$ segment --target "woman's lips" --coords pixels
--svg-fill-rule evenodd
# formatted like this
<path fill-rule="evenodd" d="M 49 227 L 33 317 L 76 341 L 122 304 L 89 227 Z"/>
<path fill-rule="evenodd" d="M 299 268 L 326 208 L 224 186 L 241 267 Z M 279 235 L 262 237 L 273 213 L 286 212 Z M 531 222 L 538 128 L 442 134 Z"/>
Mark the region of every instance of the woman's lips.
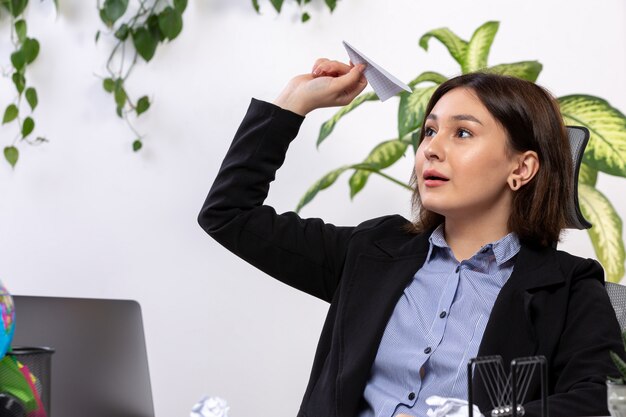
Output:
<path fill-rule="evenodd" d="M 423 172 L 424 185 L 428 187 L 437 187 L 446 184 L 449 180 L 447 177 L 435 170 L 430 169 Z"/>
<path fill-rule="evenodd" d="M 428 179 L 426 180 L 424 180 L 424 185 L 427 187 L 436 187 L 444 185 L 448 182 L 448 180 Z"/>

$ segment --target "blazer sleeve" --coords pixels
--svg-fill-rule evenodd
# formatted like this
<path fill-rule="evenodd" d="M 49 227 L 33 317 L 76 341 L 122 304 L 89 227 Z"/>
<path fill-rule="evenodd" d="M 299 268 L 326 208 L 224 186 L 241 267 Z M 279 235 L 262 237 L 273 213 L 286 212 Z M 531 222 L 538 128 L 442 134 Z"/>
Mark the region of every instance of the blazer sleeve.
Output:
<path fill-rule="evenodd" d="M 613 309 L 604 286 L 602 267 L 595 261 L 586 259 L 575 268 L 573 275 L 566 321 L 550 369 L 549 376 L 556 379 L 548 384 L 554 386 L 554 390 L 548 397 L 550 417 L 569 416 L 609 415 L 607 407 L 606 380 L 608 376 L 617 376 L 618 372 L 608 354 L 611 350 L 623 356 L 624 348 L 621 342 L 619 326 Z M 525 405 L 528 416 L 541 416 L 541 406 L 538 400 Z"/>
<path fill-rule="evenodd" d="M 256 267 L 283 282 L 316 297 L 330 302 L 336 290 L 352 227 L 336 227 L 319 219 L 303 219 L 293 212 L 278 214 L 273 208 L 263 204 L 276 171 L 283 164 L 289 144 L 296 136 L 304 118 L 272 104 L 253 99 L 228 151 L 198 217 L 198 222 L 207 233 L 229 250 Z"/>

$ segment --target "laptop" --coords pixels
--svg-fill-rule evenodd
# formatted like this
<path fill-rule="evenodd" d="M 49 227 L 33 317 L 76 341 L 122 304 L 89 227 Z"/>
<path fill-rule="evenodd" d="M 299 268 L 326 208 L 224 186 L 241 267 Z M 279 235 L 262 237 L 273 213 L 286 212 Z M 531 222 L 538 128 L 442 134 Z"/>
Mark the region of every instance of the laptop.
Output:
<path fill-rule="evenodd" d="M 13 346 L 43 346 L 52 348 L 56 351 L 52 356 L 50 417 L 154 417 L 154 412 L 140 304 L 135 301 L 25 296 L 13 295 L 16 313 Z"/>

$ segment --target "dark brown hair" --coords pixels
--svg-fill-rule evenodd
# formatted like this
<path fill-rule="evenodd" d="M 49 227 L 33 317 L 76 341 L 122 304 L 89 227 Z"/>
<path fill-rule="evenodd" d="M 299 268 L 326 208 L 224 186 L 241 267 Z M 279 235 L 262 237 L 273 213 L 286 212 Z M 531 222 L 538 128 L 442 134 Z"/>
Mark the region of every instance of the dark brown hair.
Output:
<path fill-rule="evenodd" d="M 565 203 L 572 192 L 572 166 L 569 142 L 558 104 L 552 95 L 543 88 L 531 82 L 512 77 L 485 73 L 470 73 L 453 78 L 441 84 L 431 97 L 425 112 L 425 116 L 429 115 L 440 98 L 448 92 L 456 88 L 466 88 L 472 91 L 495 119 L 500 123 L 507 133 L 507 144 L 511 150 L 521 152 L 531 150 L 537 153 L 540 165 L 537 173 L 533 179 L 514 193 L 511 212 L 508 222 L 509 230 L 516 233 L 522 242 L 544 246 L 558 242 L 561 230 L 565 227 L 567 216 Z M 431 229 L 445 221 L 443 216 L 425 209 L 421 205 L 415 174 L 413 172 L 412 183 L 414 191 L 412 200 L 415 219 L 410 229 L 414 232 L 423 232 Z M 420 144 L 424 137 L 424 123 L 420 135 Z"/>

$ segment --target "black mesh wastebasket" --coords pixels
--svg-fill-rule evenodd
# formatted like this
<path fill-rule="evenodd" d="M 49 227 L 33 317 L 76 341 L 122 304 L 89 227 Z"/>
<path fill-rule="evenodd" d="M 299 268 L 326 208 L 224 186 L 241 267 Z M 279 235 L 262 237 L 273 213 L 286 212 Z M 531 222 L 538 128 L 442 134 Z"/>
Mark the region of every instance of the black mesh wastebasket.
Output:
<path fill-rule="evenodd" d="M 37 390 L 47 416 L 50 417 L 51 369 L 51 360 L 54 349 L 46 347 L 13 347 L 11 352 L 7 354 L 13 357 L 28 368 L 31 373 L 35 376 L 34 384 Z M 6 393 L 0 392 L 0 417 L 21 417 L 25 416 L 25 410 L 23 405 L 20 400 Z M 3 373 L 3 378 L 8 378 L 19 377 L 19 375 Z M 5 385 L 11 381 L 4 381 Z M 1 388 L 3 381 L 0 381 Z"/>

